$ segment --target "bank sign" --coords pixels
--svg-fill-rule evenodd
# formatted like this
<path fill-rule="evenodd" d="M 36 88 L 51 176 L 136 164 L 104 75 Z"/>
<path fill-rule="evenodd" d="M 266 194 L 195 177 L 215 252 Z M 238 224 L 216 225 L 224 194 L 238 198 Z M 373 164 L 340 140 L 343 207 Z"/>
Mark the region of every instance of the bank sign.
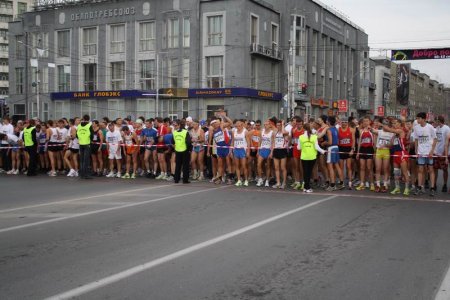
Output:
<path fill-rule="evenodd" d="M 150 91 L 128 90 L 119 90 L 115 91 L 95 91 L 73 92 L 68 92 L 52 93 L 51 96 L 52 100 L 57 100 L 78 99 L 85 99 L 108 98 L 129 98 L 144 97 L 148 94 L 155 94 L 157 91 Z"/>
<path fill-rule="evenodd" d="M 450 59 L 450 48 L 432 48 L 428 49 L 412 49 L 396 50 L 392 50 L 391 57 L 391 61 L 413 60 L 436 59 Z"/>
<path fill-rule="evenodd" d="M 199 98 L 222 97 L 240 97 L 259 98 L 280 101 L 282 98 L 282 94 L 278 93 L 260 90 L 251 89 L 247 88 L 219 88 L 215 89 L 189 89 L 189 98 Z"/>

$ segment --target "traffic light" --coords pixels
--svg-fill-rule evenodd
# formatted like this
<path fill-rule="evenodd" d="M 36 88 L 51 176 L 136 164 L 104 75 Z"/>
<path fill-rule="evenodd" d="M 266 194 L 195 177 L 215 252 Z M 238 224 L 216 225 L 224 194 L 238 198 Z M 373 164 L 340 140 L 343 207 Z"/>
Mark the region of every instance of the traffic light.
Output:
<path fill-rule="evenodd" d="M 306 95 L 307 91 L 307 84 L 305 83 L 303 83 L 299 85 L 299 89 L 298 94 L 300 95 L 304 94 L 302 95 Z"/>

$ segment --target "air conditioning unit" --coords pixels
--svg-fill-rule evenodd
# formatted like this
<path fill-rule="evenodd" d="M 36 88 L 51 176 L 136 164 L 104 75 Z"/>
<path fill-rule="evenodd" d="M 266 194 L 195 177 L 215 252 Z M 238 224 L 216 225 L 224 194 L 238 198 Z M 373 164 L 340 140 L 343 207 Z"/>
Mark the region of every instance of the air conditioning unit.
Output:
<path fill-rule="evenodd" d="M 325 77 L 325 70 L 326 69 L 322 68 L 320 70 L 320 75 L 323 77 Z"/>
<path fill-rule="evenodd" d="M 316 66 L 312 66 L 312 71 L 311 69 L 312 74 L 316 74 Z"/>
<path fill-rule="evenodd" d="M 331 70 L 329 73 L 329 79 L 332 79 L 333 77 L 333 73 Z"/>

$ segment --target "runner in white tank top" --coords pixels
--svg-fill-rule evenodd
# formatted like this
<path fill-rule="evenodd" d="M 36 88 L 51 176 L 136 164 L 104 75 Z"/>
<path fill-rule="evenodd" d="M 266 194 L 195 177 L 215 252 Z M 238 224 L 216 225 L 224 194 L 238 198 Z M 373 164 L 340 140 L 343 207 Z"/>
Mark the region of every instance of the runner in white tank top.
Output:
<path fill-rule="evenodd" d="M 261 130 L 260 141 L 258 152 L 257 165 L 257 171 L 258 175 L 257 186 L 264 186 L 263 171 L 263 165 L 266 161 L 265 174 L 265 186 L 268 187 L 269 183 L 271 167 L 271 155 L 273 135 L 273 131 L 271 127 L 271 121 L 266 120 L 264 124 L 264 128 Z"/>
<path fill-rule="evenodd" d="M 236 122 L 236 130 L 233 131 L 233 147 L 235 171 L 238 180 L 235 186 L 248 186 L 248 179 L 247 158 L 250 154 L 250 150 L 248 146 L 249 144 L 249 137 L 248 132 L 244 127 L 244 120 L 240 120 Z M 245 181 L 242 183 L 241 176 L 242 171 L 244 174 Z"/>

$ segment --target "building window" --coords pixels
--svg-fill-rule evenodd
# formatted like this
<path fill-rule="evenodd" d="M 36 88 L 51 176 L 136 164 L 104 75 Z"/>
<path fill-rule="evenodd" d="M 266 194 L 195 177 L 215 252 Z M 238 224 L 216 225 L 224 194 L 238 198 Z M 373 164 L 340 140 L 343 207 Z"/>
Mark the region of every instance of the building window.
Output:
<path fill-rule="evenodd" d="M 271 33 L 272 47 L 273 49 L 277 49 L 279 44 L 279 26 L 275 24 L 272 24 Z"/>
<path fill-rule="evenodd" d="M 22 68 L 16 68 L 15 70 L 16 88 L 16 93 L 19 94 L 23 94 L 24 90 L 24 69 Z"/>
<path fill-rule="evenodd" d="M 168 23 L 168 48 L 178 48 L 179 46 L 179 20 L 177 19 L 169 19 L 167 25 Z"/>
<path fill-rule="evenodd" d="M 84 28 L 83 31 L 83 56 L 96 55 L 97 53 L 97 28 Z"/>
<path fill-rule="evenodd" d="M 89 115 L 92 120 L 97 119 L 97 101 L 95 100 L 81 100 L 80 105 L 81 106 L 80 108 L 81 116 L 88 115 Z"/>
<path fill-rule="evenodd" d="M 206 68 L 207 68 L 206 73 L 207 87 L 212 88 L 222 88 L 223 86 L 223 82 L 224 78 L 223 73 L 223 56 L 212 56 L 206 58 L 206 63 L 207 61 Z"/>
<path fill-rule="evenodd" d="M 54 117 L 56 119 L 60 119 L 64 117 L 69 117 L 71 116 L 70 111 L 70 102 L 68 101 L 55 101 L 54 104 L 55 104 Z"/>
<path fill-rule="evenodd" d="M 2 40 L 3 39 L 5 41 L 9 40 L 8 39 L 8 30 L 6 29 L 2 30 L 4 29 L 0 30 L 0 38 L 2 38 L 2 39 L 0 39 L 1 42 Z"/>
<path fill-rule="evenodd" d="M 257 16 L 251 15 L 251 44 L 258 44 L 259 40 L 258 36 L 259 30 L 259 20 Z"/>
<path fill-rule="evenodd" d="M 183 61 L 183 86 L 181 87 L 185 88 L 189 88 L 190 84 L 190 63 L 190 59 L 188 58 L 184 58 Z"/>
<path fill-rule="evenodd" d="M 58 31 L 57 34 L 57 52 L 59 57 L 69 57 L 70 55 L 70 30 L 66 30 L 62 31 Z"/>
<path fill-rule="evenodd" d="M 178 86 L 178 60 L 177 58 L 173 58 L 169 60 L 169 87 L 177 88 Z"/>
<path fill-rule="evenodd" d="M 19 2 L 18 3 L 18 15 L 20 15 L 26 12 L 27 12 L 27 3 Z"/>
<path fill-rule="evenodd" d="M 31 36 L 31 47 L 34 49 L 30 52 L 33 58 L 40 57 L 48 57 L 49 50 L 48 37 L 48 33 L 44 32 L 42 33 L 36 32 L 38 33 L 32 33 Z M 37 50 L 39 49 L 40 51 Z"/>
<path fill-rule="evenodd" d="M 110 53 L 124 53 L 125 51 L 125 25 L 111 25 L 110 28 L 110 40 L 111 38 L 110 45 Z"/>
<path fill-rule="evenodd" d="M 25 104 L 14 104 L 14 115 L 25 115 Z"/>
<path fill-rule="evenodd" d="M 108 117 L 113 120 L 118 119 L 116 118 L 122 117 L 125 113 L 125 105 L 124 100 L 114 99 L 109 99 L 108 102 Z"/>
<path fill-rule="evenodd" d="M 58 92 L 66 92 L 70 91 L 70 72 L 66 72 L 69 66 L 59 65 L 57 68 L 57 76 Z"/>
<path fill-rule="evenodd" d="M 155 71 L 155 60 L 143 60 L 139 62 L 140 64 L 140 81 L 141 89 L 144 90 L 150 90 L 155 89 L 155 80 L 156 76 Z"/>
<path fill-rule="evenodd" d="M 38 117 L 38 112 L 37 114 L 38 108 L 37 102 L 31 102 L 29 105 L 31 113 L 31 117 L 34 118 Z"/>
<path fill-rule="evenodd" d="M 49 104 L 48 102 L 44 102 L 43 105 L 42 111 L 43 119 L 44 120 L 49 120 Z"/>
<path fill-rule="evenodd" d="M 187 99 L 182 99 L 182 118 L 187 118 L 189 115 L 189 100 Z"/>
<path fill-rule="evenodd" d="M 139 51 L 154 51 L 155 49 L 156 38 L 155 35 L 155 22 L 147 22 L 143 23 L 139 23 L 139 35 L 140 36 L 139 43 Z"/>
<path fill-rule="evenodd" d="M 143 116 L 146 118 L 155 114 L 155 100 L 149 99 L 137 99 L 137 115 L 139 116 Z"/>
<path fill-rule="evenodd" d="M 183 21 L 183 47 L 190 47 L 190 19 L 188 18 L 184 18 Z"/>
<path fill-rule="evenodd" d="M 111 63 L 111 78 L 112 90 L 120 90 L 124 89 L 125 85 L 125 62 L 115 62 Z"/>
<path fill-rule="evenodd" d="M 15 46 L 16 58 L 19 59 L 23 59 L 25 55 L 24 54 L 24 36 L 22 35 L 17 35 L 15 38 Z"/>
<path fill-rule="evenodd" d="M 85 64 L 84 67 L 84 90 L 87 91 L 92 91 L 96 90 L 97 86 L 97 65 L 95 64 Z"/>
<path fill-rule="evenodd" d="M 208 19 L 208 45 L 211 46 L 215 46 L 222 45 L 223 41 L 223 18 L 222 14 L 217 16 L 209 16 Z"/>
<path fill-rule="evenodd" d="M 42 93 L 48 93 L 49 91 L 49 71 L 48 67 L 42 67 L 39 73 L 40 73 L 40 83 L 39 85 L 41 89 Z"/>

